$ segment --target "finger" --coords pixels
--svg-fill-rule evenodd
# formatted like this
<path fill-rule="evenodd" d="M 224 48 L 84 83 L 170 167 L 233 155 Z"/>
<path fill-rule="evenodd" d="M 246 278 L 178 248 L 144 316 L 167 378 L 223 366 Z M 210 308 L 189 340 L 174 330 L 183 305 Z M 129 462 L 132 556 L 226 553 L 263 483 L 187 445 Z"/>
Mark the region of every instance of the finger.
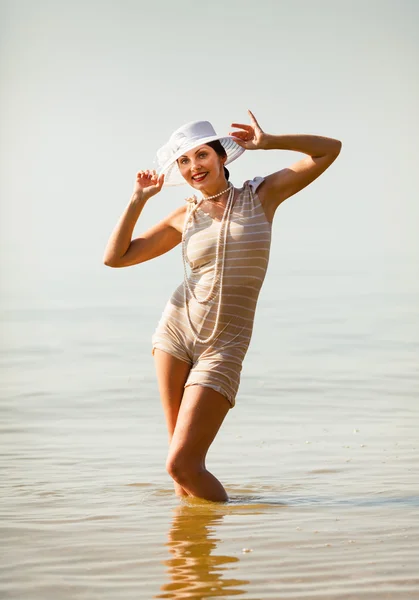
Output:
<path fill-rule="evenodd" d="M 246 124 L 232 123 L 231 126 L 232 127 L 243 129 L 247 131 L 251 131 L 252 130 L 252 126 Z"/>
<path fill-rule="evenodd" d="M 156 178 L 153 178 L 152 183 L 157 193 L 158 192 L 161 190 L 164 182 L 164 175 L 159 175 L 161 176 L 156 175 Z"/>
<path fill-rule="evenodd" d="M 249 111 L 247 111 L 252 121 L 256 126 L 260 128 L 259 124 L 253 113 L 252 113 L 250 109 L 247 110 Z"/>
<path fill-rule="evenodd" d="M 243 140 L 247 140 L 249 136 L 249 133 L 244 131 L 238 131 L 236 132 L 230 132 L 229 135 L 230 135 L 234 138 L 239 138 Z"/>
<path fill-rule="evenodd" d="M 237 131 L 233 131 L 229 132 L 229 135 L 241 137 L 244 136 L 249 136 L 249 132 L 244 130 L 239 130 Z"/>

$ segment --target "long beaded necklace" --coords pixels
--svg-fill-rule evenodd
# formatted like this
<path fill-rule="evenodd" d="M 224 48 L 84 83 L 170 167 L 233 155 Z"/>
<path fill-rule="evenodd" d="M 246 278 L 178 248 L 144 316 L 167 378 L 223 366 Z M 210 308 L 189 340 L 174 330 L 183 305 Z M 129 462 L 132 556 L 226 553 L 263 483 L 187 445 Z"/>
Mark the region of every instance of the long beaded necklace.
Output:
<path fill-rule="evenodd" d="M 222 291 L 225 259 L 226 244 L 234 195 L 234 187 L 230 184 L 228 188 L 216 196 L 220 196 L 230 189 L 228 198 L 221 222 L 216 247 L 216 254 L 213 280 L 208 293 L 204 298 L 199 299 L 191 288 L 187 272 L 186 243 L 186 232 L 188 224 L 192 216 L 204 199 L 207 200 L 214 197 L 203 198 L 196 203 L 194 207 L 190 210 L 185 222 L 182 237 L 182 254 L 184 270 L 184 296 L 185 308 L 189 327 L 195 342 L 203 343 L 207 343 L 213 339 L 217 331 L 221 308 Z M 218 294 L 218 304 L 214 326 L 212 333 L 206 338 L 200 338 L 195 330 L 190 317 L 187 291 L 194 300 L 200 304 L 206 304 L 212 302 Z"/>
<path fill-rule="evenodd" d="M 230 192 L 222 218 L 216 246 L 216 254 L 214 274 L 213 280 L 209 291 L 205 297 L 200 299 L 195 295 L 189 284 L 189 280 L 187 276 L 186 261 L 186 246 L 185 235 L 188 224 L 191 217 L 195 211 L 203 201 L 209 198 L 201 198 L 193 208 L 189 214 L 185 222 L 182 240 L 182 246 L 185 282 L 186 287 L 193 298 L 200 304 L 204 304 L 212 301 L 216 294 L 215 287 L 216 283 L 218 283 L 220 271 L 219 259 L 221 246 L 222 234 L 225 228 L 225 221 L 231 209 L 230 202 L 232 202 L 232 193 L 234 196 L 234 190 L 233 186 L 229 186 Z"/>

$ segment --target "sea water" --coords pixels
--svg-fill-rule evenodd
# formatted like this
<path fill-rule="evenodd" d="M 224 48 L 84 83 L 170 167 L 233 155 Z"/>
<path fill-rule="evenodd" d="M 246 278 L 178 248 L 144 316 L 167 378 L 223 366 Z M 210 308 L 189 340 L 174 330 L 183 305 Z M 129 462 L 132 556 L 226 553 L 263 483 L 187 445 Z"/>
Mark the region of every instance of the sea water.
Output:
<path fill-rule="evenodd" d="M 0 504 L 1 567 L 0 598 L 34 600 L 190 598 L 307 599 L 411 599 L 419 597 L 419 368 L 419 291 L 417 263 L 348 263 L 343 268 L 319 266 L 293 268 L 271 266 L 260 298 L 252 342 L 245 362 L 236 406 L 228 415 L 208 455 L 208 468 L 222 481 L 231 499 L 226 505 L 177 498 L 165 469 L 167 439 L 151 353 L 150 338 L 167 298 L 157 288 L 121 304 L 84 306 L 5 308 L 1 311 Z"/>

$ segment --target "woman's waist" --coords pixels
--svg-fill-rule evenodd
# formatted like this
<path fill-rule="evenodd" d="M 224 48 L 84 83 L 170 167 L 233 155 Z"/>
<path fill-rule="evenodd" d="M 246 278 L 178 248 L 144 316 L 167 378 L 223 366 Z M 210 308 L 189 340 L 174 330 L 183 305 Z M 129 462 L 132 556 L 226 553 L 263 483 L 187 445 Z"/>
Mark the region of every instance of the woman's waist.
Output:
<path fill-rule="evenodd" d="M 249 267 L 245 265 L 231 269 L 214 269 L 203 271 L 192 271 L 187 278 L 188 283 L 190 287 L 202 289 L 218 286 L 222 282 L 223 289 L 230 289 L 232 293 L 240 294 L 246 288 L 251 294 L 253 290 L 259 290 L 263 283 L 266 273 L 266 269 L 261 267 L 255 268 Z"/>
<path fill-rule="evenodd" d="M 202 307 L 207 311 L 217 311 L 221 292 L 221 312 L 239 312 L 244 314 L 249 313 L 253 313 L 256 307 L 261 285 L 252 281 L 242 284 L 233 284 L 223 281 L 222 287 L 217 282 L 213 287 L 206 283 L 198 282 L 188 279 L 188 284 L 185 288 L 185 282 L 181 283 L 174 292 L 169 302 L 173 305 L 183 309 L 186 297 L 189 306 Z"/>
<path fill-rule="evenodd" d="M 212 278 L 188 278 L 185 290 L 185 283 L 181 284 L 183 295 L 185 291 L 188 299 L 195 297 L 199 299 L 209 297 L 218 303 L 219 294 L 221 293 L 223 304 L 227 298 L 232 299 L 239 300 L 246 305 L 255 305 L 263 282 L 263 280 L 246 276 L 234 277 L 224 275 L 221 282 L 221 275 L 215 280 Z"/>
<path fill-rule="evenodd" d="M 230 335 L 250 335 L 253 328 L 254 319 L 256 307 L 256 302 L 247 302 L 241 298 L 225 296 L 223 295 L 220 307 L 218 305 L 218 299 L 206 303 L 202 303 L 192 297 L 188 299 L 187 308 L 189 317 L 197 330 L 211 330 L 218 321 L 219 330 L 228 331 Z M 187 328 L 187 317 L 185 303 L 178 298 L 175 299 L 168 303 L 164 312 L 166 318 L 169 322 L 173 321 L 183 328 Z"/>

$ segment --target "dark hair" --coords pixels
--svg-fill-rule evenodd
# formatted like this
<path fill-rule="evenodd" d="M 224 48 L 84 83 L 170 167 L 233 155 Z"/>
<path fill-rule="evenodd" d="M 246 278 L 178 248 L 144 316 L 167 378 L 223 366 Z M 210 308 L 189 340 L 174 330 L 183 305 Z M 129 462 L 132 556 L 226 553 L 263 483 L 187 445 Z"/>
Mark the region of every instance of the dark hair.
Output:
<path fill-rule="evenodd" d="M 208 142 L 206 145 L 210 146 L 216 153 L 219 157 L 227 158 L 227 155 L 225 149 L 219 140 L 214 140 L 216 141 Z M 229 180 L 229 173 L 228 169 L 224 166 L 224 174 L 227 181 Z"/>

